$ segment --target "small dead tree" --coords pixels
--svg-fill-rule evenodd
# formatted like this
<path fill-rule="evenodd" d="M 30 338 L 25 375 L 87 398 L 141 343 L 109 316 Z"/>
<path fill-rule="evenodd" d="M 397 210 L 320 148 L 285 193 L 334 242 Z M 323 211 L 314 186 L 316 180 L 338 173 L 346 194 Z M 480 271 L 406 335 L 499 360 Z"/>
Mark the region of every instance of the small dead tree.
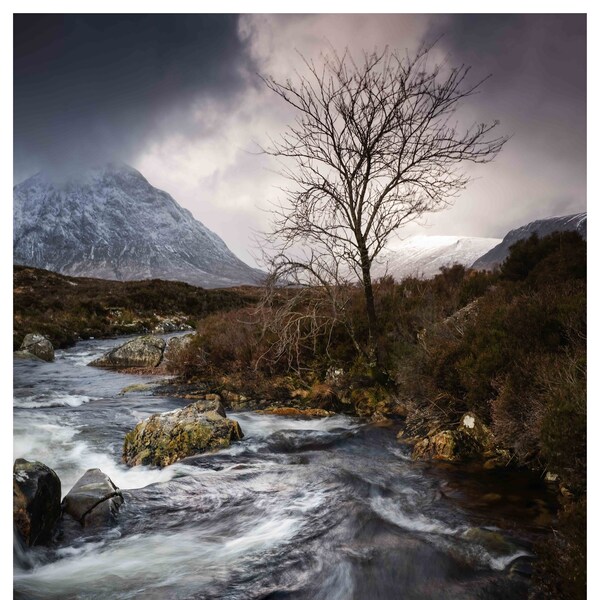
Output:
<path fill-rule="evenodd" d="M 306 369 L 303 357 L 324 354 L 328 356 L 334 330 L 340 326 L 344 328 L 358 353 L 363 353 L 351 320 L 347 318 L 346 309 L 356 295 L 356 284 L 345 282 L 335 270 L 339 268 L 339 261 L 327 261 L 316 254 L 312 256 L 305 255 L 301 263 L 297 263 L 292 260 L 279 261 L 277 270 L 265 283 L 262 298 L 254 311 L 262 325 L 262 341 L 270 340 L 264 352 L 256 362 L 256 369 L 261 365 L 286 363 L 289 370 L 301 376 Z"/>
<path fill-rule="evenodd" d="M 446 207 L 455 195 L 467 185 L 469 178 L 459 167 L 463 162 L 483 163 L 493 160 L 507 139 L 493 134 L 499 122 L 476 124 L 461 130 L 451 121 L 461 102 L 474 94 L 485 80 L 467 85 L 468 67 L 427 66 L 431 47 L 424 47 L 412 57 L 388 50 L 363 54 L 361 61 L 357 63 L 348 52 L 323 56 L 319 64 L 303 58 L 305 74 L 296 73 L 295 80 L 277 81 L 271 77 L 264 78 L 266 85 L 297 112 L 297 119 L 263 152 L 282 160 L 282 173 L 291 183 L 284 191 L 286 196 L 274 210 L 273 238 L 277 240 L 270 262 L 272 273 L 282 281 L 333 287 L 357 280 L 364 290 L 369 336 L 367 347 L 369 356 L 376 358 L 375 339 L 377 320 L 371 273 L 373 263 L 395 231 L 426 213 Z"/>

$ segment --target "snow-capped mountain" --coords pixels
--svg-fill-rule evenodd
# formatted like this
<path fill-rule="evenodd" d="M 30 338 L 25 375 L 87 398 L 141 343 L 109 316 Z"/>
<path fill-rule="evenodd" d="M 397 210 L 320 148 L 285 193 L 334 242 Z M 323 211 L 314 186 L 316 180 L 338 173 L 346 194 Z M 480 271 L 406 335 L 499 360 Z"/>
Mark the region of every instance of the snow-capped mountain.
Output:
<path fill-rule="evenodd" d="M 587 239 L 587 214 L 586 212 L 566 216 L 554 217 L 534 221 L 524 226 L 509 231 L 502 241 L 496 246 L 480 257 L 472 264 L 472 267 L 481 270 L 491 270 L 503 262 L 508 256 L 510 247 L 519 240 L 528 238 L 535 233 L 541 238 L 556 231 L 575 231 L 579 232 L 583 239 Z"/>
<path fill-rule="evenodd" d="M 434 236 L 418 235 L 392 245 L 379 259 L 373 270 L 374 277 L 380 277 L 386 273 L 393 276 L 395 280 L 399 281 L 406 277 L 411 276 L 422 278 L 430 278 L 438 274 L 441 267 L 457 264 L 468 266 L 479 257 L 498 244 L 501 240 L 496 238 L 461 237 L 453 236 Z"/>
<path fill-rule="evenodd" d="M 14 187 L 14 212 L 13 263 L 37 267 L 70 275 L 122 280 L 157 278 L 182 281 L 205 287 L 225 287 L 242 284 L 257 284 L 263 276 L 261 272 L 248 266 L 232 253 L 222 239 L 194 218 L 188 210 L 182 208 L 169 194 L 154 187 L 136 170 L 126 165 L 109 165 L 89 171 L 80 177 L 58 185 L 41 172 Z"/>

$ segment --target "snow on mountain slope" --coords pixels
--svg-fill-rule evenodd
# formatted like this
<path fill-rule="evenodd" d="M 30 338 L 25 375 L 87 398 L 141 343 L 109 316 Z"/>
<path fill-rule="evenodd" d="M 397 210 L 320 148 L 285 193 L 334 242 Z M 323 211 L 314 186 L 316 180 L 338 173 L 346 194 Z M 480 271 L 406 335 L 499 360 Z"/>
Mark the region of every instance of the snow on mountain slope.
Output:
<path fill-rule="evenodd" d="M 433 236 L 419 235 L 394 244 L 380 257 L 378 264 L 374 266 L 374 277 L 380 277 L 386 273 L 391 275 L 398 281 L 409 276 L 424 278 L 430 278 L 436 275 L 442 267 L 457 264 L 468 266 L 480 256 L 498 244 L 502 240 L 495 238 L 459 237 L 455 236 Z"/>
<path fill-rule="evenodd" d="M 480 257 L 472 264 L 473 268 L 484 270 L 491 270 L 503 262 L 508 256 L 510 247 L 519 240 L 529 238 L 532 234 L 536 233 L 539 237 L 543 237 L 557 231 L 569 231 L 573 230 L 579 232 L 583 239 L 587 239 L 587 213 L 579 213 L 577 214 L 550 218 L 534 221 L 524 226 L 509 231 L 502 241 L 496 246 Z"/>
<path fill-rule="evenodd" d="M 126 165 L 111 164 L 90 171 L 77 179 L 58 186 L 41 172 L 14 187 L 13 238 L 13 263 L 38 267 L 70 275 L 122 280 L 157 278 L 182 281 L 205 287 L 224 287 L 242 284 L 257 284 L 263 276 L 261 272 L 246 265 L 231 252 L 222 239 L 194 218 L 188 210 L 182 208 L 169 194 L 154 187 L 136 170 Z"/>

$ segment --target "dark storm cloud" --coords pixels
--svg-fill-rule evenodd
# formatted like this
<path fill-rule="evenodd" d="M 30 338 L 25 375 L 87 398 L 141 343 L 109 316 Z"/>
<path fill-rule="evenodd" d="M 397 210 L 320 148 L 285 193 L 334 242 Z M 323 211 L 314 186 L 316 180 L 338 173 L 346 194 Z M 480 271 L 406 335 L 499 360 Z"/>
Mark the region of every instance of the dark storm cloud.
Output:
<path fill-rule="evenodd" d="M 586 15 L 564 14 L 536 15 L 452 15 L 432 20 L 426 39 L 435 39 L 441 35 L 439 46 L 448 53 L 450 62 L 471 65 L 473 78 L 491 75 L 471 104 L 474 114 L 481 119 L 500 119 L 502 131 L 513 136 L 504 149 L 500 158 L 493 166 L 497 179 L 501 174 L 506 178 L 527 178 L 532 190 L 513 185 L 513 197 L 505 199 L 520 207 L 508 221 L 506 212 L 497 220 L 495 229 L 490 219 L 484 235 L 503 235 L 506 229 L 534 218 L 585 210 L 586 180 Z M 557 181 L 561 176 L 563 185 Z"/>
<path fill-rule="evenodd" d="M 243 85 L 243 67 L 247 60 L 237 33 L 237 16 L 233 15 L 14 15 L 14 125 L 15 175 L 18 179 L 41 167 L 61 168 L 69 164 L 110 159 L 129 160 L 147 140 L 155 139 L 163 129 L 177 129 L 188 135 L 198 134 L 198 125 L 191 117 L 191 104 L 206 95 L 218 96 L 224 102 L 231 100 Z"/>
<path fill-rule="evenodd" d="M 276 137 L 294 117 L 260 82 L 255 72 L 286 78 L 302 67 L 297 52 L 315 60 L 331 46 L 339 50 L 348 47 L 354 55 L 386 45 L 412 54 L 422 41 L 438 39 L 431 62 L 447 56 L 449 65 L 472 65 L 471 82 L 492 75 L 458 115 L 459 127 L 477 121 L 500 120 L 500 133 L 513 135 L 495 161 L 469 170 L 473 180 L 451 208 L 432 215 L 399 231 L 400 237 L 422 234 L 502 237 L 509 229 L 539 218 L 582 211 L 586 206 L 586 15 L 408 15 L 396 14 L 258 15 L 125 15 L 15 16 L 15 177 L 17 181 L 43 167 L 77 174 L 82 163 L 121 159 L 142 171 L 154 185 L 170 193 L 247 260 L 251 229 L 268 229 L 268 201 L 275 200 L 282 184 L 276 165 L 252 154 L 252 140 L 267 144 L 269 136 Z"/>

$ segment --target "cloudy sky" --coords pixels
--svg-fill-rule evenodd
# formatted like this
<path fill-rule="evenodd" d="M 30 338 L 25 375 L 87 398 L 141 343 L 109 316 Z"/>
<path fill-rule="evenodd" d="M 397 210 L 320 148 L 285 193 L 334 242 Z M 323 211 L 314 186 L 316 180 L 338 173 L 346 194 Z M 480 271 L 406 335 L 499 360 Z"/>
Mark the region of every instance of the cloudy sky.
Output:
<path fill-rule="evenodd" d="M 579 15 L 196 15 L 16 15 L 14 21 L 14 174 L 15 184 L 43 168 L 61 178 L 95 163 L 120 160 L 139 169 L 153 185 L 165 190 L 222 238 L 242 259 L 251 262 L 253 232 L 269 229 L 269 202 L 277 199 L 282 182 L 275 165 L 256 153 L 256 144 L 276 136 L 295 116 L 261 81 L 258 73 L 286 78 L 302 67 L 298 53 L 315 60 L 329 47 L 357 52 L 387 46 L 412 52 L 422 43 L 438 39 L 435 56 L 455 64 L 471 65 L 474 80 L 492 74 L 479 95 L 471 99 L 462 116 L 467 122 L 500 119 L 502 133 L 513 135 L 495 162 L 469 170 L 474 180 L 449 209 L 401 231 L 401 238 L 416 234 L 502 237 L 509 229 L 537 218 L 586 210 L 586 18 Z"/>

